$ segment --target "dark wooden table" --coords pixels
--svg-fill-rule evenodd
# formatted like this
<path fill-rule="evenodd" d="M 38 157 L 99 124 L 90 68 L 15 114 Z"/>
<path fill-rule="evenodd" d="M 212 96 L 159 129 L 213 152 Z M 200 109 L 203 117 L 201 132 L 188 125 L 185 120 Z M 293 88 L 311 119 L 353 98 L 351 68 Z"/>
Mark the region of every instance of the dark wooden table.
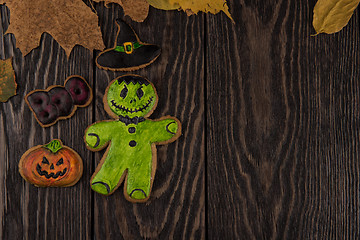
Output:
<path fill-rule="evenodd" d="M 313 36 L 312 11 L 316 1 L 248 1 L 228 1 L 235 25 L 224 14 L 191 16 L 175 11 L 166 12 L 151 8 L 148 19 L 143 23 L 136 23 L 125 17 L 144 41 L 162 45 L 162 55 L 153 65 L 134 73 L 150 78 L 156 86 L 160 101 L 152 119 L 171 114 L 182 121 L 183 134 L 178 141 L 158 148 L 158 165 L 151 199 L 145 204 L 134 204 L 125 200 L 121 186 L 113 195 L 106 197 L 95 193 L 90 189 L 89 180 L 103 153 L 93 153 L 86 149 L 82 138 L 85 128 L 93 122 L 110 118 L 103 109 L 102 98 L 106 87 L 113 78 L 123 74 L 98 69 L 93 61 L 97 53 L 76 45 L 69 58 L 50 34 L 43 34 L 39 47 L 24 57 L 16 46 L 14 35 L 4 34 L 9 23 L 9 10 L 1 5 L 0 59 L 12 57 L 18 84 L 18 94 L 6 103 L 0 103 L 0 239 L 257 239 L 359 239 L 360 223 L 360 149 L 360 84 L 359 13 L 355 14 L 346 28 L 338 34 Z M 84 174 L 78 184 L 69 188 L 36 188 L 22 179 L 18 172 L 18 160 L 29 147 L 46 143 L 55 138 L 61 138 L 65 144 L 76 150 L 84 159 Z M 86 78 L 94 90 L 94 99 L 90 107 L 78 109 L 73 118 L 43 129 L 36 121 L 23 98 L 29 91 L 63 83 L 66 77 L 76 73 Z M 115 19 L 123 16 L 121 8 L 113 3 L 109 9 L 98 3 L 97 9 L 106 47 L 113 46 L 116 32 Z"/>

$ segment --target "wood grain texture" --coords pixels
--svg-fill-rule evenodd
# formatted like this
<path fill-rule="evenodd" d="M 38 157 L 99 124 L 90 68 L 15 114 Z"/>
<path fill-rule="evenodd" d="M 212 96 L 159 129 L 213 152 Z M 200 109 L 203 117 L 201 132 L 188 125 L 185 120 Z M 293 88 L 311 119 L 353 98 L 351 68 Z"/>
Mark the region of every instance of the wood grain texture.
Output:
<path fill-rule="evenodd" d="M 104 151 L 93 153 L 86 149 L 82 138 L 86 127 L 96 121 L 110 119 L 103 108 L 102 98 L 109 81 L 125 73 L 100 70 L 94 65 L 94 58 L 98 53 L 76 46 L 69 58 L 49 34 L 43 34 L 39 47 L 24 57 L 16 47 L 14 35 L 3 35 L 9 24 L 9 11 L 1 5 L 0 44 L 0 59 L 12 57 L 18 84 L 18 94 L 0 106 L 0 239 L 247 239 L 360 239 L 360 209 L 360 128 L 359 11 L 351 20 L 348 26 L 337 34 L 312 37 L 312 10 L 317 0 L 303 1 L 288 0 L 266 1 L 228 1 L 235 25 L 222 13 L 213 16 L 204 14 L 188 17 L 182 12 L 151 9 L 145 23 L 136 23 L 124 16 L 120 7 L 112 3 L 108 9 L 101 3 L 96 5 L 105 45 L 112 48 L 117 30 L 114 21 L 117 17 L 124 18 L 137 32 L 142 41 L 160 45 L 163 49 L 160 58 L 147 68 L 134 72 L 151 80 L 157 88 L 160 103 L 150 118 L 154 119 L 167 115 L 176 116 L 182 123 L 183 135 L 173 143 L 158 147 L 158 165 L 151 197 L 147 203 L 135 204 L 126 201 L 123 195 L 123 183 L 113 195 L 107 197 L 91 192 L 89 180 Z M 70 188 L 37 188 L 24 181 L 18 172 L 18 162 L 22 154 L 32 146 L 46 143 L 57 137 L 84 157 L 84 174 L 77 185 Z M 23 99 L 29 91 L 63 83 L 66 77 L 75 73 L 86 78 L 94 91 L 94 101 L 88 108 L 79 108 L 73 117 L 45 129 L 40 127 Z"/>
<path fill-rule="evenodd" d="M 9 10 L 4 6 L 0 7 L 2 21 L 0 35 L 0 53 L 1 59 L 12 57 L 18 85 L 17 94 L 6 103 L 0 104 L 0 187 L 1 191 L 0 198 L 0 239 L 90 239 L 91 233 L 91 192 L 88 185 L 88 181 L 92 170 L 91 162 L 93 154 L 87 151 L 82 141 L 83 130 L 92 122 L 93 106 L 78 109 L 73 117 L 65 121 L 60 121 L 56 124 L 48 128 L 42 128 L 36 121 L 24 100 L 24 96 L 30 91 L 36 89 L 44 89 L 51 85 L 63 85 L 66 77 L 75 74 L 83 76 L 93 87 L 93 57 L 90 51 L 81 47 L 76 47 L 72 52 L 69 59 L 65 56 L 65 52 L 49 34 L 43 34 L 38 47 L 24 57 L 16 47 L 14 35 L 4 34 L 9 24 Z M 61 138 L 63 143 L 77 151 L 84 161 L 84 173 L 82 178 L 74 187 L 64 188 L 37 188 L 23 180 L 18 171 L 18 163 L 23 153 L 33 146 L 46 144 L 55 138 Z"/>
<path fill-rule="evenodd" d="M 123 184 L 108 198 L 95 193 L 94 225 L 95 239 L 205 239 L 205 177 L 204 102 L 204 50 L 203 46 L 204 24 L 202 16 L 188 18 L 185 14 L 150 9 L 149 17 L 142 23 L 136 23 L 125 17 L 126 21 L 134 28 L 142 41 L 157 44 L 162 47 L 162 53 L 157 61 L 147 67 L 132 73 L 144 76 L 154 83 L 159 96 L 158 106 L 150 118 L 155 119 L 168 115 L 177 117 L 182 123 L 183 133 L 181 137 L 173 143 L 157 147 L 158 153 L 158 164 L 153 187 L 150 199 L 145 203 L 134 204 L 125 200 L 123 193 Z M 104 8 L 101 4 L 97 6 L 101 28 L 104 34 L 104 42 L 107 47 L 113 47 L 117 30 L 114 22 L 116 18 L 123 17 L 122 11 L 116 4 L 109 4 L 110 8 Z M 117 76 L 127 73 L 107 71 L 96 69 L 96 121 L 111 118 L 104 112 L 102 99 L 108 83 Z M 95 154 L 95 164 L 97 165 L 104 151 Z"/>
<path fill-rule="evenodd" d="M 360 160 L 359 115 L 360 111 L 359 56 L 359 23 L 356 15 L 341 33 L 334 35 L 309 36 L 315 32 L 311 26 L 313 8 L 316 1 L 252 1 L 243 0 L 229 2 L 236 25 L 231 24 L 224 16 L 208 16 L 206 33 L 208 37 L 206 65 L 207 81 L 207 157 L 208 239 L 359 239 L 359 168 Z"/>

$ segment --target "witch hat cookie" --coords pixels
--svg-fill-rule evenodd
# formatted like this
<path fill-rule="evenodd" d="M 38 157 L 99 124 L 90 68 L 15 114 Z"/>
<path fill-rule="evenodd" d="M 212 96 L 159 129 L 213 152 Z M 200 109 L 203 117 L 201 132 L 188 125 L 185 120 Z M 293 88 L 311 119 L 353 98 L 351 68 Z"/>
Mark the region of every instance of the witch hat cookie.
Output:
<path fill-rule="evenodd" d="M 96 65 L 100 68 L 107 70 L 118 71 L 132 71 L 140 69 L 145 67 L 154 62 L 160 54 L 161 50 L 159 46 L 151 44 L 141 42 L 137 35 L 134 31 L 127 23 L 120 19 L 116 19 L 116 23 L 118 27 L 117 37 L 115 46 L 100 53 L 96 60 Z"/>

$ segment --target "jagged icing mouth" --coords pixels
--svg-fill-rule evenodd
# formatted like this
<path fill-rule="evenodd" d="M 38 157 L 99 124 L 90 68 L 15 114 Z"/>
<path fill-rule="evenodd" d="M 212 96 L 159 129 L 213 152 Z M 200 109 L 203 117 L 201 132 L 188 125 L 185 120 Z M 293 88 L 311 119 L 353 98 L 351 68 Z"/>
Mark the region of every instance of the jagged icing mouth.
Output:
<path fill-rule="evenodd" d="M 41 169 L 41 167 L 38 163 L 36 169 L 40 176 L 45 176 L 47 179 L 52 178 L 56 179 L 57 178 L 60 176 L 62 176 L 66 173 L 67 169 L 68 168 L 63 169 L 62 171 L 58 171 L 56 174 L 52 172 L 53 173 L 49 173 L 46 171 Z"/>
<path fill-rule="evenodd" d="M 154 97 L 150 97 L 147 103 L 141 107 L 139 108 L 132 109 L 130 108 L 126 108 L 125 106 L 118 104 L 113 100 L 111 100 L 111 102 L 112 106 L 119 110 L 129 113 L 133 113 L 142 112 L 148 108 L 153 101 Z"/>

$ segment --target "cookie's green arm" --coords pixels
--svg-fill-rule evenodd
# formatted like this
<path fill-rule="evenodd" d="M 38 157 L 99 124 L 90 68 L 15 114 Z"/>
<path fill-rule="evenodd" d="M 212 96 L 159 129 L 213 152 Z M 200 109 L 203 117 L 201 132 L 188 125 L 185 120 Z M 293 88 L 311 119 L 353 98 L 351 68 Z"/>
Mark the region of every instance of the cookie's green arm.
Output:
<path fill-rule="evenodd" d="M 113 121 L 103 121 L 94 124 L 87 128 L 86 132 L 85 133 L 85 141 L 88 147 L 93 150 L 101 150 L 111 139 L 111 135 L 114 130 L 115 125 Z"/>
<path fill-rule="evenodd" d="M 166 142 L 170 142 L 178 138 L 181 134 L 181 124 L 179 120 L 173 117 L 164 117 L 164 118 L 150 122 L 149 127 L 150 133 L 152 133 L 151 142 L 155 142 L 159 143 Z"/>

